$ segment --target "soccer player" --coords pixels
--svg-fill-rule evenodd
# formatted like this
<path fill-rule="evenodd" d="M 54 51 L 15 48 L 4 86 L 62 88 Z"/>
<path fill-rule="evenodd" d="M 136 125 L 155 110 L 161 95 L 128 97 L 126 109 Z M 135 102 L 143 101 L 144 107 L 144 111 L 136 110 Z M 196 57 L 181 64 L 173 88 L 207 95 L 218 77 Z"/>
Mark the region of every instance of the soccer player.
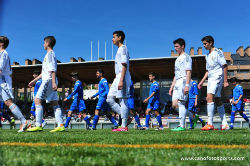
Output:
<path fill-rule="evenodd" d="M 70 122 L 72 113 L 73 111 L 77 110 L 79 111 L 81 116 L 83 116 L 85 121 L 86 121 L 87 125 L 87 129 L 89 129 L 89 127 L 93 127 L 92 126 L 90 122 L 90 118 L 85 112 L 86 108 L 85 103 L 83 99 L 83 87 L 82 83 L 79 79 L 79 76 L 77 72 L 71 72 L 72 80 L 74 83 L 75 81 L 74 90 L 68 97 L 63 100 L 66 101 L 74 97 L 73 101 L 68 112 L 68 116 L 66 120 L 65 126 L 63 127 L 67 128 Z"/>
<path fill-rule="evenodd" d="M 54 52 L 53 49 L 56 43 L 56 40 L 54 36 L 48 36 L 44 38 L 44 48 L 47 52 L 44 58 L 42 65 L 42 73 L 37 77 L 31 81 L 28 85 L 30 87 L 34 86 L 37 81 L 42 78 L 42 82 L 37 92 L 35 99 L 35 107 L 36 123 L 36 127 L 33 127 L 27 130 L 33 132 L 37 131 L 41 131 L 43 130 L 42 126 L 43 112 L 42 100 L 45 100 L 50 103 L 53 107 L 55 114 L 55 118 L 57 123 L 57 127 L 49 132 L 54 132 L 65 131 L 64 125 L 63 124 L 63 120 L 62 111 L 58 103 L 57 85 L 58 83 L 56 76 L 57 68 L 57 60 Z"/>
<path fill-rule="evenodd" d="M 107 81 L 105 77 L 104 79 L 104 71 L 102 69 L 98 69 L 96 72 L 96 76 L 98 80 L 99 78 L 98 92 L 90 98 L 92 99 L 98 96 L 99 96 L 98 102 L 96 107 L 95 114 L 93 121 L 92 130 L 96 130 L 96 126 L 98 122 L 99 118 L 99 115 L 100 111 L 103 111 L 111 122 L 112 122 L 114 126 L 113 129 L 117 129 L 118 127 L 118 125 L 115 119 L 109 111 L 110 111 L 110 108 L 106 101 L 109 90 L 108 82 Z"/>
<path fill-rule="evenodd" d="M 175 62 L 175 75 L 173 79 L 173 82 L 170 89 L 170 94 L 176 96 L 178 100 L 179 115 L 180 121 L 180 125 L 174 129 L 170 129 L 173 131 L 184 131 L 185 129 L 185 121 L 186 117 L 187 109 L 185 105 L 187 101 L 190 84 L 192 67 L 192 60 L 190 56 L 184 51 L 185 47 L 185 40 L 181 38 L 174 40 L 173 42 L 175 49 L 179 56 L 178 57 Z M 174 93 L 172 94 L 172 89 Z"/>
<path fill-rule="evenodd" d="M 22 132 L 25 131 L 28 125 L 28 123 L 26 119 L 25 119 L 18 106 L 14 103 L 13 102 L 12 85 L 12 80 L 11 76 L 12 72 L 11 66 L 10 59 L 6 50 L 9 44 L 9 40 L 8 38 L 4 36 L 0 36 L 0 86 L 0 95 L 1 100 L 3 100 L 5 105 L 9 108 L 14 115 L 21 121 L 20 130 L 18 130 L 18 132 Z"/>
<path fill-rule="evenodd" d="M 10 129 L 13 129 L 15 126 L 15 120 L 10 118 L 10 117 L 7 113 L 4 108 L 5 106 L 4 107 L 4 102 L 2 101 L 0 101 L 0 129 L 2 126 L 1 121 L 1 117 L 5 118 L 10 124 Z"/>
<path fill-rule="evenodd" d="M 138 115 L 135 110 L 134 97 L 134 85 L 132 80 L 131 79 L 130 90 L 130 97 L 128 99 L 128 103 L 129 113 L 134 116 L 134 118 L 137 124 L 137 128 L 138 130 L 142 130 L 144 129 L 141 125 L 139 116 Z"/>
<path fill-rule="evenodd" d="M 206 36 L 202 38 L 203 45 L 206 50 L 210 50 L 208 55 L 206 55 L 206 72 L 203 78 L 198 85 L 198 88 L 201 89 L 206 79 L 208 78 L 207 93 L 207 105 L 208 121 L 207 125 L 202 128 L 201 130 L 214 130 L 213 122 L 213 118 L 215 109 L 215 104 L 217 105 L 217 109 L 222 122 L 221 130 L 225 130 L 229 129 L 229 127 L 226 119 L 224 107 L 221 100 L 221 92 L 223 85 L 223 80 L 224 82 L 224 88 L 228 87 L 227 74 L 227 64 L 222 51 L 221 50 L 214 47 L 214 40 L 212 36 Z"/>
<path fill-rule="evenodd" d="M 35 83 L 34 90 L 34 100 L 35 98 L 35 97 L 40 86 L 42 82 L 42 79 L 40 79 Z M 32 104 L 30 114 L 31 112 L 31 119 L 34 119 L 36 115 L 35 114 L 35 101 L 33 101 Z M 38 70 L 35 70 L 33 74 L 33 77 L 34 79 L 40 75 L 42 73 Z M 42 123 L 42 128 L 44 128 L 46 124 L 46 122 L 43 118 Z"/>
<path fill-rule="evenodd" d="M 190 129 L 194 129 L 196 126 L 198 120 L 202 123 L 202 127 L 204 127 L 206 123 L 204 119 L 203 121 L 199 116 L 197 112 L 198 98 L 198 89 L 196 81 L 190 81 L 192 82 L 191 85 L 189 92 L 189 100 L 188 107 L 190 123 Z"/>
<path fill-rule="evenodd" d="M 146 113 L 145 125 L 145 129 L 148 130 L 149 128 L 150 112 L 153 111 L 154 111 L 157 120 L 159 124 L 159 126 L 158 130 L 162 130 L 164 129 L 162 123 L 161 116 L 159 112 L 160 100 L 160 92 L 159 83 L 155 80 L 156 78 L 156 74 L 154 72 L 150 72 L 149 75 L 149 79 L 151 83 L 149 94 L 149 96 L 142 102 L 147 103 L 148 103 Z"/>
<path fill-rule="evenodd" d="M 243 96 L 243 88 L 239 83 L 238 79 L 234 77 L 234 78 L 231 79 L 232 84 L 235 86 L 233 90 L 232 107 L 231 118 L 231 122 L 230 129 L 233 129 L 233 126 L 235 117 L 235 113 L 238 111 L 243 118 L 249 123 L 249 129 L 250 127 L 250 123 L 248 117 L 243 113 L 244 109 Z"/>
<path fill-rule="evenodd" d="M 116 76 L 110 88 L 110 90 L 107 97 L 107 103 L 109 104 L 113 111 L 117 112 L 121 116 L 122 120 L 122 126 L 119 128 L 111 130 L 115 132 L 118 131 L 128 131 L 127 123 L 128 115 L 128 105 L 127 100 L 129 96 L 129 91 L 131 78 L 129 70 L 129 55 L 127 47 L 123 44 L 125 37 L 125 35 L 123 31 L 117 31 L 113 32 L 113 38 L 112 40 L 114 45 L 118 46 L 118 48 L 115 59 L 115 72 Z M 115 98 L 119 99 L 119 104 L 115 102 Z"/>

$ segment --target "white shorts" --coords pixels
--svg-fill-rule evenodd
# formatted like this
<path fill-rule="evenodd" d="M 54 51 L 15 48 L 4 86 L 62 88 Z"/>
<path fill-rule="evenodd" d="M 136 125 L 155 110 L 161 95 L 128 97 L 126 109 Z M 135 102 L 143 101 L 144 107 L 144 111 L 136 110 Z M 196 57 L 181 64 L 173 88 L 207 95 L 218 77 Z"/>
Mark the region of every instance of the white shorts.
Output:
<path fill-rule="evenodd" d="M 118 85 L 120 81 L 121 75 L 122 74 L 118 74 L 114 80 L 109 90 L 108 97 L 115 97 L 119 99 L 124 98 L 129 98 L 130 94 L 129 96 L 130 87 L 131 79 L 130 75 L 126 75 L 125 78 L 124 85 L 123 83 L 123 88 L 120 90 L 118 90 Z"/>
<path fill-rule="evenodd" d="M 223 76 L 219 76 L 217 77 L 210 77 L 208 78 L 207 93 L 210 93 L 214 95 L 214 97 L 221 97 L 221 92 L 223 84 Z"/>
<path fill-rule="evenodd" d="M 58 98 L 57 91 L 54 91 L 52 88 L 52 81 L 51 79 L 49 80 L 42 80 L 42 82 L 40 86 L 36 95 L 36 98 L 43 100 L 46 100 L 46 102 L 54 101 L 58 101 Z M 57 80 L 56 83 L 57 84 L 58 84 Z"/>
<path fill-rule="evenodd" d="M 178 100 L 178 94 L 177 89 L 176 91 L 174 87 L 173 89 L 172 96 L 172 102 L 176 100 Z"/>
<path fill-rule="evenodd" d="M 176 81 L 175 85 L 174 87 L 172 100 L 174 97 L 175 101 L 176 99 L 184 101 L 187 101 L 188 97 L 188 94 L 184 94 L 184 91 L 186 82 L 186 78 L 181 78 L 177 80 Z"/>
<path fill-rule="evenodd" d="M 14 99 L 14 97 L 12 91 L 12 80 L 10 76 L 6 76 L 0 75 L 0 100 L 2 101 L 6 101 L 10 99 L 12 99 L 10 100 Z"/>

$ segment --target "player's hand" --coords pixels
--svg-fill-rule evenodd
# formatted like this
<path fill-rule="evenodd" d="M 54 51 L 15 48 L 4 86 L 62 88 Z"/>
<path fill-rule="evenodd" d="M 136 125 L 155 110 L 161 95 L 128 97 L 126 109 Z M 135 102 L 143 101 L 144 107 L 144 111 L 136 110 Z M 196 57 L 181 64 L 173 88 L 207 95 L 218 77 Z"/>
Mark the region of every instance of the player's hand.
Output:
<path fill-rule="evenodd" d="M 67 102 L 67 98 L 66 97 L 63 101 L 65 102 L 66 100 Z"/>
<path fill-rule="evenodd" d="M 238 101 L 235 101 L 234 104 L 237 105 L 238 103 Z"/>
<path fill-rule="evenodd" d="M 173 89 L 171 87 L 169 90 L 169 95 L 172 96 L 172 93 Z"/>
<path fill-rule="evenodd" d="M 123 87 L 123 82 L 120 81 L 118 85 L 118 90 L 121 90 Z"/>
<path fill-rule="evenodd" d="M 185 86 L 184 90 L 184 94 L 188 94 L 189 92 L 189 87 L 187 86 Z"/>
<path fill-rule="evenodd" d="M 203 85 L 203 83 L 201 81 L 198 85 L 198 89 L 201 89 Z"/>
<path fill-rule="evenodd" d="M 224 88 L 228 87 L 229 85 L 228 81 L 224 81 Z"/>
<path fill-rule="evenodd" d="M 198 104 L 197 103 L 196 101 L 194 105 L 196 108 Z"/>
<path fill-rule="evenodd" d="M 57 90 L 57 86 L 55 82 L 52 82 L 52 88 L 55 92 Z"/>
<path fill-rule="evenodd" d="M 148 103 L 148 99 L 146 99 L 142 102 L 144 103 Z"/>
<path fill-rule="evenodd" d="M 33 80 L 28 84 L 28 88 L 29 86 L 30 88 L 34 86 L 35 85 L 35 81 Z"/>

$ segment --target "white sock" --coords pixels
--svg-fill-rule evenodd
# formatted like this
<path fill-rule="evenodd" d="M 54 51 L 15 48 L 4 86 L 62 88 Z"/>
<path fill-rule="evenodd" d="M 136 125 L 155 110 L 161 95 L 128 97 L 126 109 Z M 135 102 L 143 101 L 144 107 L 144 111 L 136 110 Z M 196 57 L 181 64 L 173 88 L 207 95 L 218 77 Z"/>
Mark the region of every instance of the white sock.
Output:
<path fill-rule="evenodd" d="M 14 115 L 20 120 L 22 124 L 25 124 L 26 120 L 21 112 L 19 108 L 16 104 L 13 103 L 9 108 Z"/>
<path fill-rule="evenodd" d="M 185 102 L 178 102 L 179 112 L 180 123 L 180 127 L 185 128 L 185 122 L 187 110 L 185 106 Z"/>
<path fill-rule="evenodd" d="M 55 118 L 58 125 L 59 128 L 62 124 L 63 126 L 63 120 L 62 111 L 59 105 L 55 106 L 54 105 Z"/>
<path fill-rule="evenodd" d="M 42 125 L 43 113 L 43 109 L 42 105 L 35 105 L 36 111 L 35 109 L 36 119 L 36 127 L 40 127 Z"/>
<path fill-rule="evenodd" d="M 120 99 L 119 102 L 120 100 L 121 109 L 121 113 L 122 123 L 122 127 L 126 127 L 127 126 L 128 112 L 129 112 L 127 104 L 127 99 Z"/>
<path fill-rule="evenodd" d="M 210 103 L 207 103 L 207 107 L 208 119 L 208 123 L 209 125 L 213 125 L 213 121 L 214 111 L 214 102 Z"/>
<path fill-rule="evenodd" d="M 227 125 L 228 124 L 227 121 L 225 113 L 224 105 L 220 105 L 222 106 L 217 107 L 217 110 L 221 119 L 222 123 L 222 125 Z"/>
<path fill-rule="evenodd" d="M 121 114 L 121 106 L 117 103 L 115 101 L 113 97 L 108 97 L 107 100 L 106 100 L 109 105 L 113 111 L 119 114 L 120 116 Z"/>

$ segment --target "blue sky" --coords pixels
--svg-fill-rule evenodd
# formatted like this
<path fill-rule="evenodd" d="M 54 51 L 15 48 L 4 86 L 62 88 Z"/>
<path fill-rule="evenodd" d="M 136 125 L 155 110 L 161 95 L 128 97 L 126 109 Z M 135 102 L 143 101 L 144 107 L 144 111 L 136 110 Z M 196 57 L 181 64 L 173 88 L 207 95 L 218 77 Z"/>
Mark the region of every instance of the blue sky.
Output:
<path fill-rule="evenodd" d="M 107 41 L 107 59 L 111 59 L 111 42 L 113 30 L 123 30 L 126 35 L 126 39 L 131 58 L 165 57 L 170 56 L 170 52 L 173 48 L 172 40 L 181 37 L 187 41 L 186 50 L 188 53 L 191 46 L 195 47 L 195 53 L 198 47 L 202 46 L 200 39 L 206 35 L 212 35 L 215 39 L 215 46 L 221 48 L 225 51 L 230 52 L 234 52 L 241 44 L 245 47 L 250 45 L 250 0 L 211 0 L 207 1 L 197 0 L 180 0 L 176 1 L 164 0 L 128 0 L 124 1 L 112 0 L 102 1 L 104 0 L 74 0 L 70 1 L 66 0 L 0 0 L 0 34 L 8 36 L 10 40 L 8 51 L 12 61 L 16 61 L 23 65 L 26 58 L 32 59 L 35 58 L 42 60 L 45 54 L 43 47 L 43 38 L 48 35 L 53 35 L 57 38 L 57 43 L 54 49 L 59 60 L 63 62 L 68 62 L 71 57 L 81 57 L 88 61 L 90 58 L 90 41 L 93 40 L 93 59 L 97 61 L 97 40 L 100 40 L 100 57 L 104 57 L 104 42 Z"/>

